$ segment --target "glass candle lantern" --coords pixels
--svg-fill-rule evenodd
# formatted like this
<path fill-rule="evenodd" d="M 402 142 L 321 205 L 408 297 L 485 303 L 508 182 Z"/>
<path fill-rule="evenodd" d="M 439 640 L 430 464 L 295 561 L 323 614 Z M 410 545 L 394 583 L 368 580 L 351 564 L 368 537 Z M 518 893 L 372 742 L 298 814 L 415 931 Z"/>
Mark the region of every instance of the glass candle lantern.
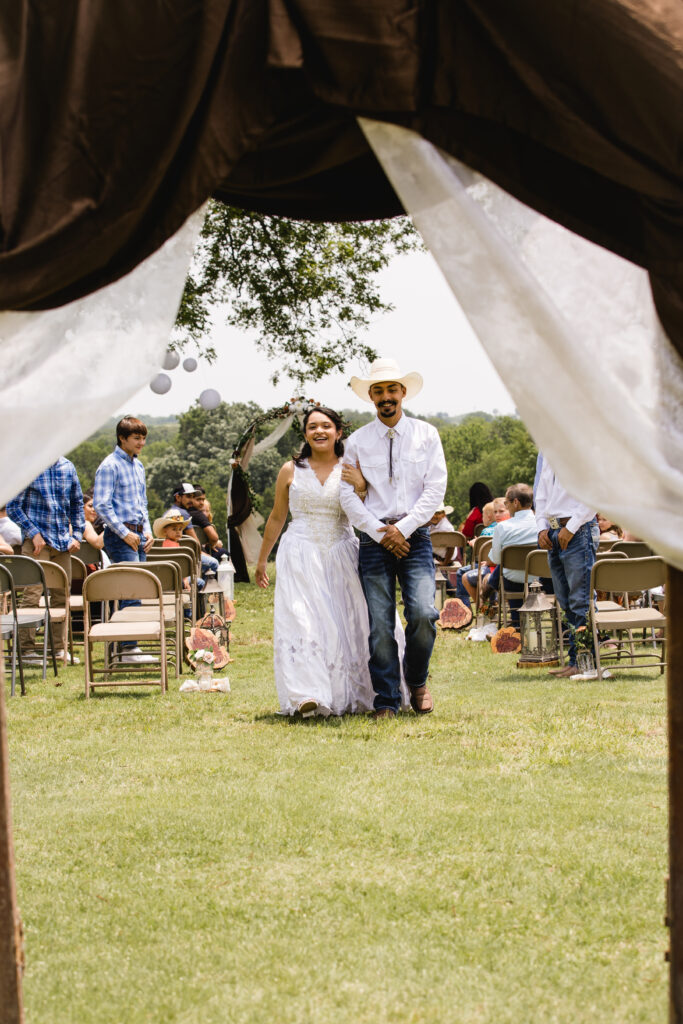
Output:
<path fill-rule="evenodd" d="M 556 603 L 554 597 L 545 594 L 539 582 L 535 581 L 530 584 L 527 598 L 519 610 L 520 621 L 521 655 L 517 664 L 519 668 L 551 667 L 559 664 L 559 638 Z"/>

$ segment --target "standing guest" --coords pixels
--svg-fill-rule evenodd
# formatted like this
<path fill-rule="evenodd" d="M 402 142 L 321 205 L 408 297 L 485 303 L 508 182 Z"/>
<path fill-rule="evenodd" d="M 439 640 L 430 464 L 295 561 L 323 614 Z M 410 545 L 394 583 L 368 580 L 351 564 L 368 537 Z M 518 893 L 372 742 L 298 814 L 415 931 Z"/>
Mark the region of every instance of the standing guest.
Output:
<path fill-rule="evenodd" d="M 402 374 L 394 359 L 378 359 L 371 365 L 368 379 L 352 378 L 350 384 L 357 396 L 375 405 L 377 418 L 353 433 L 347 442 L 345 462 L 352 468 L 358 466 L 367 483 L 367 498 L 363 502 L 342 473 L 340 503 L 352 525 L 360 531 L 359 568 L 370 620 L 370 675 L 375 694 L 374 705 L 376 718 L 394 718 L 399 709 L 401 676 L 398 647 L 395 637 L 396 581 L 400 582 L 407 622 L 403 663 L 405 680 L 410 690 L 410 703 L 417 715 L 433 711 L 433 701 L 426 684 L 436 632 L 435 583 L 434 567 L 428 523 L 444 499 L 447 480 L 446 465 L 439 434 L 431 424 L 405 416 L 401 403 L 419 393 L 424 382 L 418 373 Z"/>
<path fill-rule="evenodd" d="M 469 502 L 471 509 L 462 525 L 461 530 L 468 540 L 473 539 L 476 526 L 483 521 L 483 509 L 484 505 L 492 501 L 493 497 L 490 490 L 487 485 L 481 482 L 475 482 L 471 487 L 469 493 Z"/>
<path fill-rule="evenodd" d="M 0 536 L 11 549 L 20 547 L 22 543 L 22 537 L 21 528 L 13 520 L 8 517 L 5 505 L 0 508 Z"/>
<path fill-rule="evenodd" d="M 575 630 L 586 626 L 592 594 L 590 583 L 592 567 L 595 561 L 599 542 L 599 531 L 595 511 L 570 496 L 556 477 L 550 464 L 542 458 L 536 489 L 536 518 L 538 526 L 538 546 L 548 551 L 548 558 L 556 597 L 570 627 L 569 664 L 563 668 L 551 670 L 551 674 L 561 677 L 569 677 L 577 672 L 577 653 L 574 638 Z"/>
<path fill-rule="evenodd" d="M 71 584 L 71 554 L 79 550 L 85 525 L 82 493 L 75 467 L 67 458 L 60 457 L 7 505 L 7 514 L 21 529 L 23 540 L 21 554 L 45 561 L 54 561 L 66 572 L 69 589 Z M 38 659 L 34 651 L 35 628 L 27 627 L 20 630 L 20 644 L 23 660 L 34 664 Z M 66 617 L 63 623 L 54 623 L 55 642 L 60 649 L 55 656 L 62 659 L 67 648 L 67 625 Z M 25 587 L 21 603 L 25 608 L 38 606 L 41 591 L 40 586 Z M 51 603 L 58 607 L 65 607 L 67 594 L 63 590 L 52 588 L 50 592 Z M 71 664 L 71 656 L 67 652 L 66 661 Z"/>
<path fill-rule="evenodd" d="M 532 507 L 533 501 L 533 490 L 531 486 L 520 483 L 507 488 L 505 502 L 510 515 L 508 519 L 497 523 L 493 535 L 489 558 L 489 563 L 494 566 L 500 566 L 502 550 L 511 545 L 535 545 L 538 533 L 536 518 Z M 524 570 L 507 569 L 503 569 L 506 593 L 523 593 L 525 576 Z M 519 625 L 519 608 L 523 601 L 522 597 L 509 600 L 511 623 L 517 629 Z M 530 576 L 530 581 L 537 578 Z"/>
<path fill-rule="evenodd" d="M 153 542 L 147 504 L 145 469 L 138 458 L 146 442 L 147 428 L 143 422 L 133 416 L 124 416 L 116 426 L 116 448 L 102 462 L 96 472 L 93 505 L 104 524 L 104 550 L 112 562 L 144 562 Z M 122 661 L 138 663 L 156 661 L 155 657 L 143 653 L 135 643 L 121 643 Z M 140 601 L 121 601 L 121 607 L 139 605 Z"/>

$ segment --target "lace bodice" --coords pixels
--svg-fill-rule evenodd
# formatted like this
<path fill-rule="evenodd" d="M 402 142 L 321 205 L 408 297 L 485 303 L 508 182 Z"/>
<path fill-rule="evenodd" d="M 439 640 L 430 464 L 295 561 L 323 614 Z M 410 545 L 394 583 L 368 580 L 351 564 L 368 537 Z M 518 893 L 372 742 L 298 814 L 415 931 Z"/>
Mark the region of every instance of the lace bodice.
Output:
<path fill-rule="evenodd" d="M 351 532 L 348 520 L 341 507 L 340 498 L 341 462 L 336 465 L 325 482 L 321 484 L 312 468 L 307 463 L 303 466 L 294 465 L 294 477 L 289 490 L 289 506 L 292 517 L 292 521 L 288 529 L 300 536 L 304 536 L 317 545 L 327 549 Z"/>

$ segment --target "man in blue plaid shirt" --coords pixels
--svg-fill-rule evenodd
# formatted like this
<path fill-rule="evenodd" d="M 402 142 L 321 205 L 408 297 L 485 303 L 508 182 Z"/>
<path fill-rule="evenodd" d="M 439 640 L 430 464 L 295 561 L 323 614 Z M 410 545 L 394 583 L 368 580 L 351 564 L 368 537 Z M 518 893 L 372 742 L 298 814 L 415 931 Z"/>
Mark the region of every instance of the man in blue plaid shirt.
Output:
<path fill-rule="evenodd" d="M 64 569 L 71 587 L 71 553 L 78 553 L 85 525 L 82 491 L 74 465 L 62 456 L 42 473 L 7 505 L 7 514 L 22 530 L 22 554 L 41 560 L 54 561 Z M 35 628 L 25 627 L 20 630 L 20 645 L 24 662 L 43 661 L 36 656 L 34 648 Z M 63 657 L 67 648 L 66 621 L 54 625 L 56 645 L 61 648 L 56 657 Z M 25 587 L 21 603 L 23 607 L 37 607 L 41 593 L 41 587 Z M 66 594 L 63 590 L 51 588 L 51 599 L 54 606 L 65 607 Z M 65 656 L 70 662 L 70 654 Z"/>
<path fill-rule="evenodd" d="M 147 506 L 145 470 L 138 457 L 146 442 L 147 429 L 144 423 L 135 417 L 125 416 L 118 422 L 116 429 L 117 444 L 113 452 L 105 458 L 97 469 L 94 488 L 93 505 L 104 523 L 104 550 L 112 562 L 143 562 L 154 541 Z M 144 654 L 136 644 L 122 643 L 123 654 L 122 660 L 128 662 L 143 662 L 156 660 L 153 656 Z M 122 601 L 121 607 L 139 605 L 140 601 Z"/>

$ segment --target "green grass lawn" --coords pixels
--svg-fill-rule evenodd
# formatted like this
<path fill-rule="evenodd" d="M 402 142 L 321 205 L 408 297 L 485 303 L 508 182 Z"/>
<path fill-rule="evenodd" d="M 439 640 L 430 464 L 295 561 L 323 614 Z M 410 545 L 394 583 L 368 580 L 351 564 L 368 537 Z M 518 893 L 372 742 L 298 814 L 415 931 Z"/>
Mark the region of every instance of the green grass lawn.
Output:
<path fill-rule="evenodd" d="M 180 695 L 174 678 L 166 698 L 158 690 L 100 691 L 85 702 L 82 666 L 60 672 L 60 689 L 33 669 L 27 674 L 29 695 L 8 702 L 18 895 L 26 933 L 24 992 L 29 1024 L 162 1024 L 261 1024 L 441 1024 L 664 1021 L 667 1007 L 666 932 L 663 926 L 666 847 L 665 711 L 663 678 L 652 670 L 624 673 L 601 683 L 573 683 L 515 669 L 515 655 L 493 655 L 488 644 L 469 645 L 461 635 L 439 635 L 432 664 L 433 716 L 376 723 L 364 718 L 295 723 L 278 717 L 272 670 L 272 593 L 241 585 L 232 642 L 231 695 Z"/>

